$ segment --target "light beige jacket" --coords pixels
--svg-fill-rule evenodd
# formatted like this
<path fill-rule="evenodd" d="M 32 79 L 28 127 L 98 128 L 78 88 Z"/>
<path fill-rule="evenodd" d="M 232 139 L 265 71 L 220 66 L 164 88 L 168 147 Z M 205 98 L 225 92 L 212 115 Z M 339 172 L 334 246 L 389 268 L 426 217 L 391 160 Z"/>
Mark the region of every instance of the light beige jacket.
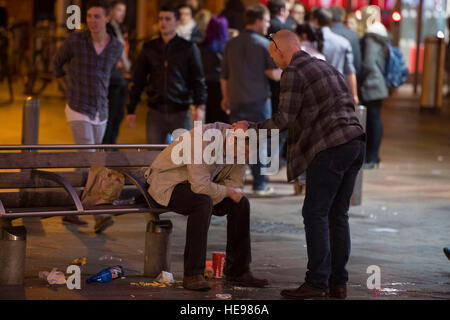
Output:
<path fill-rule="evenodd" d="M 176 164 L 172 159 L 172 149 L 182 141 L 175 141 L 162 151 L 147 170 L 145 176 L 150 186 L 148 191 L 155 201 L 164 206 L 168 205 L 175 186 L 181 183 L 189 182 L 194 193 L 203 194 L 210 196 L 214 204 L 220 203 L 226 196 L 226 187 L 243 188 L 244 182 L 244 175 L 245 165 L 241 164 L 225 164 L 225 156 L 222 164 L 207 164 L 202 161 L 202 164 Z M 232 127 L 228 124 L 218 122 L 210 124 L 206 124 L 202 126 L 202 133 L 209 129 L 217 129 L 221 131 L 225 140 L 225 130 Z M 193 151 L 194 142 L 194 129 L 189 131 Z M 211 142 L 209 141 L 203 141 L 203 151 Z M 193 152 L 190 155 L 194 156 Z"/>

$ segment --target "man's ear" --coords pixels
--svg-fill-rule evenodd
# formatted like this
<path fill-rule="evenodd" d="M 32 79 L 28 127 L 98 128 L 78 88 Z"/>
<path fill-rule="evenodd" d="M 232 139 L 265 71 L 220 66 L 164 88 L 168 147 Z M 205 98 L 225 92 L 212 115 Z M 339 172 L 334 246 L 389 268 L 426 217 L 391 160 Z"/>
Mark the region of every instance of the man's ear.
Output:
<path fill-rule="evenodd" d="M 106 18 L 106 22 L 109 23 L 110 22 L 112 18 L 112 14 L 108 15 Z"/>

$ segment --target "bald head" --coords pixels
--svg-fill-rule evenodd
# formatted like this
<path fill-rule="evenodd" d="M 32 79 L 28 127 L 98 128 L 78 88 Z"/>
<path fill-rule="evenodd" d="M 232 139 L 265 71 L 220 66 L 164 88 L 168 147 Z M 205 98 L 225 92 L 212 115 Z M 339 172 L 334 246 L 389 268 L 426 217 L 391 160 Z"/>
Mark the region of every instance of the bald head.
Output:
<path fill-rule="evenodd" d="M 288 30 L 279 30 L 273 37 L 277 44 L 280 50 L 285 51 L 290 50 L 294 50 L 294 53 L 295 52 L 301 49 L 301 45 L 298 36 L 294 33 Z"/>
<path fill-rule="evenodd" d="M 301 44 L 298 36 L 294 33 L 288 30 L 279 30 L 273 37 L 274 42 L 271 43 L 269 49 L 270 54 L 274 61 L 281 69 L 285 69 L 289 65 L 293 55 L 301 49 Z"/>

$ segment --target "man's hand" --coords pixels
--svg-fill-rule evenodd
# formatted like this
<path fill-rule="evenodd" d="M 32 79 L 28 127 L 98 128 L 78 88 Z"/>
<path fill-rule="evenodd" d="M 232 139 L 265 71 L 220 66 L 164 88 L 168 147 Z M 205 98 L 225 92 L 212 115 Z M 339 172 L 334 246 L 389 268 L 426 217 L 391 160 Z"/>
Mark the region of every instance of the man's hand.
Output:
<path fill-rule="evenodd" d="M 128 114 L 126 117 L 126 121 L 128 125 L 129 128 L 135 128 L 136 126 L 136 115 L 134 114 Z"/>
<path fill-rule="evenodd" d="M 235 203 L 239 203 L 241 200 L 243 196 L 243 192 L 242 189 L 236 188 L 232 188 L 228 187 L 227 190 L 227 197 L 231 198 Z"/>
<path fill-rule="evenodd" d="M 243 120 L 244 121 L 239 121 L 232 124 L 232 129 L 236 131 L 236 130 L 241 129 L 245 132 L 248 129 L 249 125 L 247 121 Z"/>
<path fill-rule="evenodd" d="M 223 97 L 221 103 L 221 107 L 224 112 L 228 115 L 230 114 L 230 106 L 229 101 L 227 97 Z"/>
<path fill-rule="evenodd" d="M 192 111 L 191 115 L 192 121 L 204 121 L 205 115 L 205 105 L 199 105 Z"/>

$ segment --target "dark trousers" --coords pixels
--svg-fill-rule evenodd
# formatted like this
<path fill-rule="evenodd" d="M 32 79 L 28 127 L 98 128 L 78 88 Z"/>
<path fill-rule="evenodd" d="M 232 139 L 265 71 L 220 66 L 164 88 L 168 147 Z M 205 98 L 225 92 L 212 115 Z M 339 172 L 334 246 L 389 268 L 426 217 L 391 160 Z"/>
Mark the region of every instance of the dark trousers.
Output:
<path fill-rule="evenodd" d="M 109 102 L 108 111 L 108 120 L 106 130 L 102 142 L 104 144 L 115 144 L 118 136 L 121 122 L 124 116 L 124 110 L 126 101 L 127 93 L 127 85 L 126 84 L 122 85 L 110 85 L 108 91 L 108 98 Z"/>
<path fill-rule="evenodd" d="M 207 81 L 206 84 L 208 89 L 208 93 L 206 107 L 206 118 L 205 123 L 212 123 L 217 122 L 230 123 L 229 117 L 221 108 L 221 104 L 222 96 L 220 82 L 216 81 Z"/>
<path fill-rule="evenodd" d="M 207 248 L 207 236 L 212 214 L 219 216 L 227 215 L 227 231 L 226 260 L 224 273 L 229 276 L 238 276 L 248 271 L 251 259 L 250 238 L 250 227 L 249 223 L 250 211 L 250 205 L 248 199 L 243 197 L 239 203 L 233 202 L 230 198 L 226 198 L 218 204 L 214 205 L 210 197 L 203 194 L 197 194 L 191 191 L 191 186 L 187 183 L 177 185 L 173 191 L 168 207 L 171 211 L 188 216 L 184 257 L 184 276 L 190 276 L 204 273 Z"/>
<path fill-rule="evenodd" d="M 350 253 L 350 241 L 349 218 L 348 213 L 350 200 L 354 187 L 356 178 L 364 160 L 365 142 L 359 138 L 345 144 L 327 149 L 317 154 L 307 169 L 306 186 L 306 193 L 302 213 L 304 221 L 307 246 L 308 262 L 305 281 L 316 288 L 327 289 L 329 284 L 336 286 L 345 286 L 348 280 L 348 274 L 346 267 Z"/>
<path fill-rule="evenodd" d="M 169 106 L 159 106 L 158 109 L 149 108 L 147 113 L 146 126 L 146 138 L 148 144 L 164 144 L 168 143 L 168 135 L 171 135 L 176 129 L 184 129 L 191 130 L 190 118 L 190 114 L 189 110 L 179 111 L 175 111 Z"/>
<path fill-rule="evenodd" d="M 244 104 L 230 104 L 230 119 L 231 123 L 243 120 L 251 121 L 256 122 L 261 122 L 271 117 L 271 99 L 264 99 L 263 101 L 259 101 L 254 103 Z M 250 165 L 253 177 L 253 190 L 264 190 L 268 179 L 266 175 L 261 174 L 261 169 L 266 166 L 259 161 L 256 162 L 258 163 Z M 266 148 L 270 145 L 270 141 L 268 138 L 267 142 L 259 144 L 259 148 Z"/>
<path fill-rule="evenodd" d="M 366 125 L 367 141 L 366 155 L 365 162 L 375 162 L 379 160 L 379 151 L 382 139 L 383 133 L 383 126 L 381 118 L 381 114 L 382 100 L 373 100 L 375 101 L 365 102 L 362 104 L 367 107 L 367 121 Z"/>

